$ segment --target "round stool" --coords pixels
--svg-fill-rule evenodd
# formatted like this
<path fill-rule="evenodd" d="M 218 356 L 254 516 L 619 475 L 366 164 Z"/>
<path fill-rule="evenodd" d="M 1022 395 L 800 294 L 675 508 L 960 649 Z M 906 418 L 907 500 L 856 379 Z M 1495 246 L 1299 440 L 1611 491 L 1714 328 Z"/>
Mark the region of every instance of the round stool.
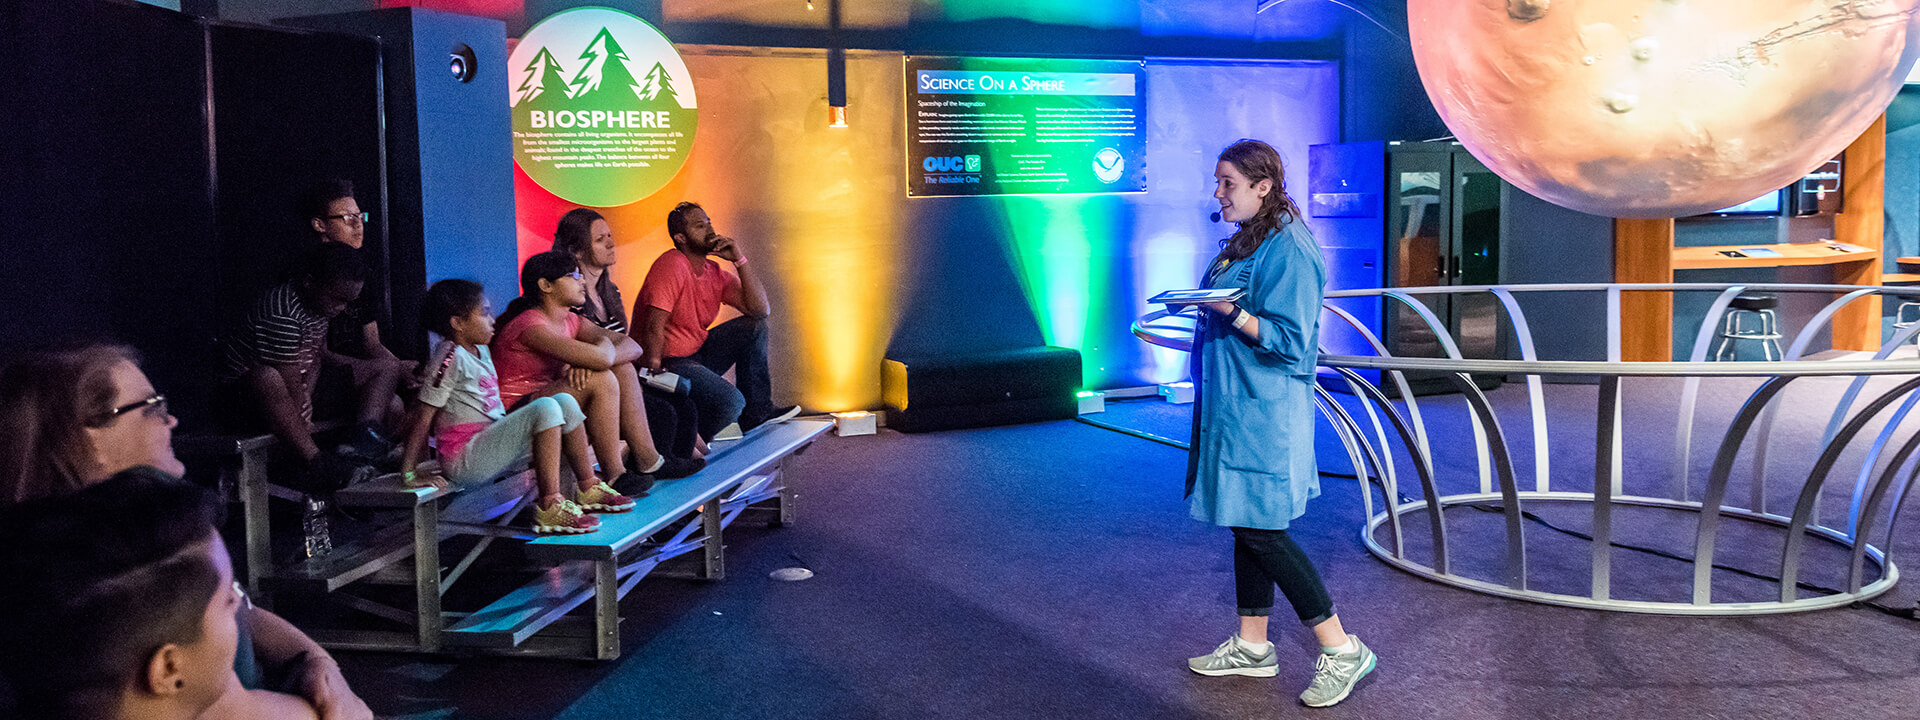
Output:
<path fill-rule="evenodd" d="M 1780 305 L 1777 295 L 1756 293 L 1740 295 L 1730 302 L 1719 337 L 1720 345 L 1714 356 L 1715 361 L 1736 360 L 1738 340 L 1760 341 L 1764 359 L 1770 361 L 1780 359 L 1782 353 L 1778 341 L 1781 337 L 1777 330 L 1775 309 Z"/>
<path fill-rule="evenodd" d="M 1900 331 L 1920 322 L 1920 302 L 1906 301 L 1901 303 L 1896 307 L 1895 320 L 1892 326 L 1896 334 Z M 1920 343 L 1920 336 L 1916 336 L 1916 343 Z"/>

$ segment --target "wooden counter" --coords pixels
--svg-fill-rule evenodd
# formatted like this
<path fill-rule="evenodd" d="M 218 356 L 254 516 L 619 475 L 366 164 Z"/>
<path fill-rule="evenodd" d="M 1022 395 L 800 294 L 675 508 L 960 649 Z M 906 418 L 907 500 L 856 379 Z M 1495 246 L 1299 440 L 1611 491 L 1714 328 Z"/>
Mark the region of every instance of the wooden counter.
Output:
<path fill-rule="evenodd" d="M 1880 261 L 1883 245 L 1886 148 L 1886 118 L 1884 114 L 1846 149 L 1843 172 L 1844 203 L 1834 220 L 1833 242 L 1862 250 L 1846 253 L 1829 248 L 1827 243 L 1811 243 L 1675 248 L 1673 219 L 1615 219 L 1615 283 L 1672 283 L 1678 269 L 1757 268 L 1797 265 L 1833 265 L 1833 283 L 1849 285 L 1880 285 L 1883 281 Z M 1631 292 L 1622 295 L 1621 359 L 1632 361 L 1662 361 L 1670 359 L 1672 343 L 1672 304 L 1670 294 L 1662 292 Z M 1881 340 L 1881 298 L 1875 296 L 1855 302 L 1834 316 L 1831 327 L 1833 348 L 1848 350 L 1878 350 Z M 1719 252 L 1750 247 L 1767 248 L 1780 253 L 1780 257 L 1727 257 Z M 1895 281 L 1908 281 L 1903 273 Z"/>
<path fill-rule="evenodd" d="M 1744 268 L 1840 264 L 1854 262 L 1879 261 L 1881 254 L 1879 250 L 1848 244 L 1827 241 L 1807 243 L 1678 247 L 1672 250 L 1672 270 L 1728 268 Z M 1769 257 L 1744 251 L 1758 249 L 1778 253 L 1778 257 Z M 1729 257 L 1726 252 L 1741 252 L 1745 257 Z"/>

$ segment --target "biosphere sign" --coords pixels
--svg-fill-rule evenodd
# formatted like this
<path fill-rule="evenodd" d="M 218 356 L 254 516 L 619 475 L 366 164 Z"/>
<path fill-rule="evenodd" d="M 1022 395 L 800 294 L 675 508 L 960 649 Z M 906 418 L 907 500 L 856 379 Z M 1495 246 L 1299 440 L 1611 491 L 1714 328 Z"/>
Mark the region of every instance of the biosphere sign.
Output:
<path fill-rule="evenodd" d="M 538 185 L 569 202 L 598 207 L 624 205 L 647 197 L 669 182 L 681 168 L 691 147 L 697 121 L 697 105 L 690 75 L 679 54 L 659 31 L 634 15 L 608 8 L 588 7 L 559 12 L 529 29 L 509 58 L 515 161 Z"/>

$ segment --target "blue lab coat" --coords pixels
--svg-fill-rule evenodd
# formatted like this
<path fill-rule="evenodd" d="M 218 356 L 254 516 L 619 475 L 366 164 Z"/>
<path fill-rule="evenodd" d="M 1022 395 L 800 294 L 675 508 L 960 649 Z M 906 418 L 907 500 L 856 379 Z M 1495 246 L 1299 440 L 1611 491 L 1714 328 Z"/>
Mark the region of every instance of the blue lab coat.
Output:
<path fill-rule="evenodd" d="M 1248 293 L 1237 303 L 1260 324 L 1257 344 L 1232 327 L 1229 318 L 1202 311 L 1205 320 L 1196 335 L 1192 374 L 1197 387 L 1187 487 L 1190 515 L 1195 519 L 1223 526 L 1283 529 L 1305 512 L 1306 503 L 1320 492 L 1314 448 L 1315 416 L 1313 390 L 1325 269 L 1319 250 L 1305 224 L 1295 219 L 1274 233 L 1251 255 L 1209 274 L 1207 287 L 1246 287 Z"/>

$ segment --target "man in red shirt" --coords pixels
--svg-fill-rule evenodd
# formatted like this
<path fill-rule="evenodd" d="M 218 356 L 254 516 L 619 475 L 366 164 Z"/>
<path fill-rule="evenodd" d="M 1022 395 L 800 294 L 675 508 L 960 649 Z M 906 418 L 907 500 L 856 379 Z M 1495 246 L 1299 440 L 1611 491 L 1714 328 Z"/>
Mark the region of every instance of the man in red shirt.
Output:
<path fill-rule="evenodd" d="M 688 379 L 698 415 L 698 433 L 708 440 L 736 419 L 743 433 L 768 422 L 785 421 L 798 413 L 799 406 L 776 407 L 772 404 L 766 321 L 770 308 L 762 280 L 733 238 L 716 233 L 705 210 L 695 203 L 681 202 L 670 212 L 666 223 L 675 248 L 662 254 L 650 267 L 631 316 L 640 320 L 643 365 L 653 370 L 668 370 Z M 743 315 L 709 329 L 723 303 L 738 309 Z M 737 388 L 721 376 L 729 369 L 735 370 Z M 735 269 L 731 274 L 709 256 L 729 261 Z"/>

